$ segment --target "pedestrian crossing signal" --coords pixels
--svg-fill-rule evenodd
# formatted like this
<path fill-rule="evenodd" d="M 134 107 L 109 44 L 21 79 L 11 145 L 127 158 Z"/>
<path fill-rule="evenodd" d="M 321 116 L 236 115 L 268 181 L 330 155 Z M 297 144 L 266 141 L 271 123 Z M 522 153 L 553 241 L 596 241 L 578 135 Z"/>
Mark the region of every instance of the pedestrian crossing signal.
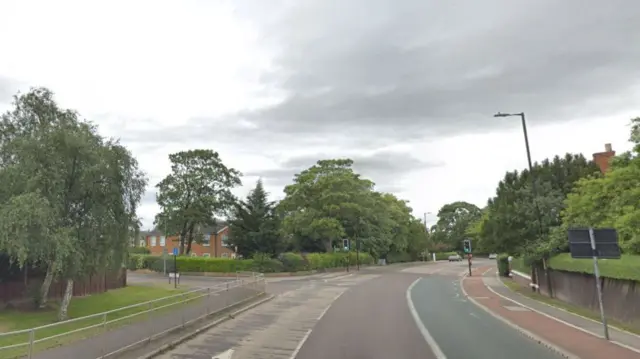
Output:
<path fill-rule="evenodd" d="M 463 242 L 463 247 L 464 251 L 466 254 L 470 254 L 471 252 L 471 240 L 467 239 L 466 238 Z"/>

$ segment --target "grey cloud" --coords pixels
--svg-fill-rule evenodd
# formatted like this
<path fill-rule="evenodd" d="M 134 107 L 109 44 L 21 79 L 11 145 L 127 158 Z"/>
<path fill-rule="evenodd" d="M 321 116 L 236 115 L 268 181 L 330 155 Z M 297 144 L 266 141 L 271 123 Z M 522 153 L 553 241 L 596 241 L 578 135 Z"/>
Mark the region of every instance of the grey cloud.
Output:
<path fill-rule="evenodd" d="M 255 132 L 307 136 L 345 131 L 360 131 L 364 126 L 370 131 L 358 135 L 385 134 L 379 141 L 482 131 L 509 126 L 504 120 L 491 117 L 495 112 L 526 111 L 534 123 L 557 122 L 586 107 L 593 101 L 626 93 L 638 82 L 640 71 L 636 61 L 640 56 L 640 3 L 625 1 L 544 1 L 528 2 L 505 0 L 455 2 L 374 0 L 341 1 L 335 0 L 298 2 L 282 19 L 264 24 L 264 32 L 271 35 L 267 40 L 280 45 L 283 50 L 277 58 L 276 71 L 265 75 L 264 83 L 288 94 L 280 104 L 236 115 L 257 125 Z"/>
<path fill-rule="evenodd" d="M 302 2 L 237 0 L 237 14 L 260 29 L 264 36 L 261 42 L 278 50 L 273 69 L 262 77 L 262 85 L 276 93 L 285 93 L 283 100 L 274 105 L 216 118 L 194 118 L 185 126 L 152 130 L 142 134 L 135 131 L 126 134 L 131 140 L 158 142 L 209 137 L 242 145 L 268 145 L 270 149 L 330 143 L 339 147 L 378 148 L 394 142 L 480 132 L 517 126 L 517 121 L 491 117 L 496 112 L 525 111 L 533 125 L 579 118 L 600 111 L 601 101 L 615 99 L 620 107 L 634 105 L 628 95 L 640 77 L 640 21 L 640 3 L 631 1 L 565 0 L 518 1 L 508 0 L 465 1 L 387 0 L 310 0 Z M 241 121 L 252 123 L 252 127 L 242 126 Z"/>
<path fill-rule="evenodd" d="M 338 156 L 352 158 L 354 162 L 354 170 L 376 183 L 376 187 L 380 190 L 391 192 L 399 192 L 402 187 L 400 180 L 403 176 L 414 171 L 437 167 L 445 164 L 438 162 L 426 162 L 416 158 L 410 154 L 390 151 L 380 151 L 369 155 L 354 154 L 350 156 Z M 336 155 L 320 154 L 308 155 L 293 157 L 281 162 L 279 168 L 259 171 L 247 172 L 246 175 L 250 177 L 261 177 L 268 186 L 281 188 L 292 183 L 295 174 L 314 165 L 320 159 L 336 158 Z"/>

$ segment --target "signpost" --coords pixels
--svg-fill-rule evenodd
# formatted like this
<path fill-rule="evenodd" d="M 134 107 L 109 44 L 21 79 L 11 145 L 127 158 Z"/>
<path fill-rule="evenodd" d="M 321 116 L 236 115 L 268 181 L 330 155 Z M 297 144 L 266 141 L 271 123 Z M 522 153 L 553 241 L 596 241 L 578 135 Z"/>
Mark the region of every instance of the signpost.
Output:
<path fill-rule="evenodd" d="M 621 253 L 618 241 L 617 230 L 609 228 L 598 229 L 590 228 L 570 228 L 568 232 L 569 245 L 572 258 L 579 259 L 592 258 L 594 266 L 594 273 L 602 323 L 604 328 L 604 336 L 609 341 L 609 332 L 604 310 L 602 289 L 600 281 L 600 277 L 598 263 L 598 259 L 620 259 Z"/>
<path fill-rule="evenodd" d="M 464 251 L 467 255 L 469 271 L 469 276 L 472 276 L 472 259 L 471 261 L 472 255 L 472 251 L 471 240 L 466 238 L 463 242 L 463 247 Z"/>
<path fill-rule="evenodd" d="M 174 264 L 174 288 L 177 288 L 177 283 L 179 278 L 177 262 L 177 257 L 179 253 L 179 249 L 176 247 L 177 248 L 173 248 Z"/>

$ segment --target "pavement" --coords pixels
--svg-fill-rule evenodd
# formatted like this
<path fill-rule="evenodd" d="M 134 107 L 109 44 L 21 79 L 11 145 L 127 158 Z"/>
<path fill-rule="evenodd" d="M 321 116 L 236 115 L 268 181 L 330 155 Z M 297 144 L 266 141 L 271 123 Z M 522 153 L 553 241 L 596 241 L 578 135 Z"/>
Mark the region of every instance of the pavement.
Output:
<path fill-rule="evenodd" d="M 476 269 L 474 276 L 464 279 L 463 284 L 464 289 L 470 298 L 476 301 L 511 324 L 523 329 L 526 336 L 532 336 L 543 344 L 574 358 L 589 359 L 615 358 L 620 359 L 635 359 L 640 358 L 640 337 L 619 331 L 612 330 L 615 334 L 614 340 L 625 340 L 628 344 L 620 344 L 604 340 L 599 333 L 590 331 L 596 328 L 592 322 L 584 326 L 584 318 L 566 312 L 562 313 L 562 319 L 555 317 L 560 311 L 549 306 L 539 305 L 534 308 L 523 303 L 523 297 L 506 291 L 504 287 L 495 275 L 495 267 L 487 266 Z"/>

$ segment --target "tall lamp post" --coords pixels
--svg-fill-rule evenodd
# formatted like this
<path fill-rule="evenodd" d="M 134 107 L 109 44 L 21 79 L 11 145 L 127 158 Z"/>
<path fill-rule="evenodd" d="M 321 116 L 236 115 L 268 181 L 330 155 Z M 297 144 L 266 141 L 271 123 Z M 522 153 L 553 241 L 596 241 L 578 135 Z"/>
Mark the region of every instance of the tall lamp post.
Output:
<path fill-rule="evenodd" d="M 501 113 L 499 112 L 493 116 L 496 117 L 515 117 L 517 116 L 521 118 L 522 128 L 524 136 L 528 163 L 532 187 L 532 191 L 534 199 L 534 205 L 536 218 L 538 222 L 539 237 L 542 233 L 541 212 L 538 205 L 537 198 L 538 197 L 537 184 L 534 175 L 531 156 L 528 135 L 526 123 L 525 116 L 524 112 L 518 113 Z M 546 264 L 545 266 L 545 272 L 546 270 Z M 550 296 L 551 294 L 550 290 L 549 292 Z"/>

